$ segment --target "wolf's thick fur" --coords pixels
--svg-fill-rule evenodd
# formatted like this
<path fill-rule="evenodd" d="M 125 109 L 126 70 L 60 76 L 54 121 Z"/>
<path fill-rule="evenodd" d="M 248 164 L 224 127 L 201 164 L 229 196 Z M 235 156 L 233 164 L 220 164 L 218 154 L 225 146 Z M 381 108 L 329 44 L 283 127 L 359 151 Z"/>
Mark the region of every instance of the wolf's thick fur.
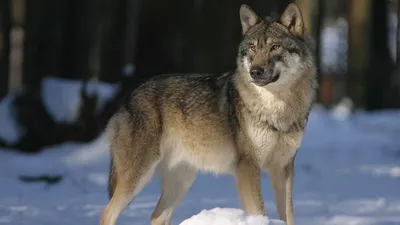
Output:
<path fill-rule="evenodd" d="M 243 31 L 243 39 L 239 47 L 236 71 L 222 75 L 182 74 L 160 75 L 145 83 L 132 92 L 120 109 L 110 120 L 107 129 L 111 145 L 112 160 L 109 189 L 111 200 L 102 214 L 101 225 L 115 225 L 120 214 L 133 198 L 140 192 L 156 170 L 160 173 L 162 181 L 162 193 L 156 208 L 151 217 L 151 224 L 170 224 L 174 210 L 183 199 L 193 182 L 198 171 L 220 174 L 230 174 L 235 177 L 241 202 L 245 211 L 254 214 L 265 214 L 261 189 L 260 175 L 262 171 L 268 174 L 273 186 L 279 217 L 289 225 L 293 225 L 292 191 L 295 155 L 301 143 L 316 86 L 316 70 L 313 56 L 304 38 L 304 27 L 301 12 L 295 4 L 290 4 L 279 19 L 261 18 L 245 4 L 240 8 L 240 15 Z"/>

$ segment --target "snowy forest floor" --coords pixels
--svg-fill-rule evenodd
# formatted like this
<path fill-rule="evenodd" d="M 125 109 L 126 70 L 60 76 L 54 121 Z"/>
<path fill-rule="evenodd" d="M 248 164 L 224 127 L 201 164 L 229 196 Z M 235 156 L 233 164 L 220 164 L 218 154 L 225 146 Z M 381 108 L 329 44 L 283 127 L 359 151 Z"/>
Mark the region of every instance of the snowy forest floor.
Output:
<path fill-rule="evenodd" d="M 331 112 L 316 106 L 312 111 L 306 134 L 296 160 L 296 170 L 294 192 L 295 220 L 297 225 L 391 225 L 400 224 L 400 111 L 385 111 L 374 113 L 358 112 L 342 120 L 333 119 Z M 108 176 L 109 163 L 108 144 L 104 134 L 92 142 L 87 144 L 67 143 L 45 149 L 40 154 L 26 155 L 10 151 L 0 151 L 0 224 L 31 225 L 43 225 L 98 224 L 101 213 L 108 201 L 106 189 Z M 205 210 L 216 208 L 234 208 L 241 209 L 233 178 L 228 176 L 217 177 L 204 174 L 199 176 L 183 202 L 174 215 L 173 224 L 179 224 L 184 220 Z M 149 224 L 151 214 L 159 197 L 159 182 L 156 175 L 142 192 L 128 207 L 119 219 L 119 224 Z M 278 220 L 271 188 L 267 177 L 263 176 L 262 182 L 268 218 Z M 22 182 L 23 176 L 41 176 L 39 175 L 62 176 L 61 180 L 52 184 Z M 212 215 L 209 211 L 198 216 Z"/>

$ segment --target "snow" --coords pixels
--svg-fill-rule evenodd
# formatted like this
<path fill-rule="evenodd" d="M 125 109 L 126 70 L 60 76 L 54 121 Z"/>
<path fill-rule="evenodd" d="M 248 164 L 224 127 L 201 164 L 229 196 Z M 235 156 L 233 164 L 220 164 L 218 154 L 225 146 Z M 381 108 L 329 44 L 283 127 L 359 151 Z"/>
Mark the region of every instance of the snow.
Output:
<path fill-rule="evenodd" d="M 296 159 L 296 171 L 294 193 L 295 221 L 297 225 L 391 225 L 400 224 L 400 143 L 397 138 L 400 131 L 400 111 L 392 110 L 370 113 L 359 111 L 337 118 L 333 112 L 314 106 L 303 142 Z M 104 133 L 90 143 L 67 143 L 47 148 L 37 155 L 25 155 L 10 151 L 0 151 L 0 224 L 39 225 L 98 224 L 101 213 L 108 201 L 106 188 L 107 184 L 109 164 L 108 141 Z M 230 176 L 216 176 L 201 174 L 197 179 L 182 203 L 177 209 L 173 219 L 173 224 L 191 225 L 202 224 L 285 224 L 278 217 L 275 207 L 272 190 L 267 177 L 263 175 L 262 183 L 267 217 L 248 215 L 242 211 L 233 180 Z M 118 224 L 149 224 L 151 214 L 157 202 L 160 191 L 158 177 L 155 176 L 136 199 L 130 204 L 121 216 Z M 54 184 L 21 182 L 20 176 L 42 176 L 62 176 L 62 180 Z"/>
<path fill-rule="evenodd" d="M 54 77 L 45 77 L 42 82 L 42 98 L 44 101 L 45 106 L 48 111 L 56 121 L 70 123 L 75 122 L 79 115 L 79 107 L 81 104 L 81 91 L 83 86 L 83 82 L 78 80 L 71 80 Z M 87 93 L 90 95 L 94 94 L 98 96 L 98 109 L 101 109 L 106 101 L 111 99 L 115 95 L 119 88 L 119 85 L 113 85 L 92 80 L 87 82 Z"/>
<path fill-rule="evenodd" d="M 125 65 L 123 69 L 123 75 L 126 76 L 133 76 L 135 72 L 136 69 L 134 65 L 135 64 L 129 63 Z"/>
<path fill-rule="evenodd" d="M 348 27 L 348 23 L 346 19 L 339 17 L 331 24 L 324 26 L 321 31 L 321 51 L 320 49 L 321 57 L 321 72 L 328 75 L 333 72 L 345 74 L 347 70 L 347 43 Z"/>
<path fill-rule="evenodd" d="M 269 220 L 268 217 L 264 216 L 251 215 L 247 214 L 241 209 L 227 208 L 220 208 L 219 207 L 209 210 L 202 210 L 199 214 L 195 215 L 190 218 L 183 221 L 180 225 L 240 225 L 282 225 L 286 224 L 282 221 L 274 220 Z"/>
<path fill-rule="evenodd" d="M 0 122 L 1 126 L 0 131 L 0 139 L 5 142 L 5 143 L 10 145 L 14 144 L 18 142 L 22 136 L 24 131 L 23 130 L 14 119 L 13 114 L 13 108 L 11 107 L 11 103 L 15 97 L 15 95 L 18 93 L 16 92 L 12 93 L 11 93 L 5 97 L 4 97 L 0 103 Z"/>
<path fill-rule="evenodd" d="M 352 101 L 349 97 L 344 97 L 336 104 L 332 110 L 332 113 L 331 113 L 334 118 L 338 120 L 343 120 L 347 119 L 351 115 L 353 108 L 354 105 Z"/>
<path fill-rule="evenodd" d="M 42 91 L 41 95 L 46 109 L 55 120 L 59 122 L 72 123 L 78 119 L 80 107 L 82 103 L 81 90 L 83 86 L 83 82 L 78 80 L 72 80 L 49 76 L 44 78 L 42 81 Z M 11 107 L 11 103 L 20 90 L 17 91 L 6 96 L 0 103 L 0 123 L 2 127 L 0 130 L 0 139 L 9 145 L 17 143 L 24 134 L 23 128 L 18 125 L 13 116 L 13 108 Z M 120 88 L 120 84 L 113 84 L 105 83 L 93 80 L 89 80 L 86 87 L 88 95 L 97 95 L 97 109 L 98 111 L 103 108 L 106 102 L 114 97 Z M 133 65 L 127 65 L 130 73 L 134 73 L 134 69 Z"/>

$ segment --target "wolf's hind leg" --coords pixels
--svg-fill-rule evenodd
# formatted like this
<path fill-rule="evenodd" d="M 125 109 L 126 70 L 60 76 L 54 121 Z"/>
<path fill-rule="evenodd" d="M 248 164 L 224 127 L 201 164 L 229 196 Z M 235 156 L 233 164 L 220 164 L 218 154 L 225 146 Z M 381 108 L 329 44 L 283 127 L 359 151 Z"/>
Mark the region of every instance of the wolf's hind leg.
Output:
<path fill-rule="evenodd" d="M 123 171 L 120 170 L 117 176 L 117 182 L 112 196 L 110 201 L 106 207 L 102 215 L 101 221 L 101 225 L 115 225 L 119 216 L 126 207 L 133 199 L 136 196 L 141 192 L 144 187 L 150 180 L 152 176 L 157 165 L 158 161 L 154 161 L 144 166 L 140 166 L 130 168 L 129 170 Z"/>
<path fill-rule="evenodd" d="M 159 133 L 155 126 L 152 126 L 148 123 L 144 123 L 139 127 L 133 130 L 125 117 L 118 117 L 112 121 L 109 129 L 112 158 L 112 162 L 109 182 L 109 195 L 111 198 L 108 204 L 104 210 L 101 219 L 101 225 L 115 225 L 121 213 L 132 200 L 136 196 L 139 194 L 144 187 L 150 180 L 160 160 L 160 153 L 159 149 L 160 137 Z"/>
<path fill-rule="evenodd" d="M 180 164 L 172 168 L 168 168 L 165 164 L 161 163 L 159 168 L 158 168 L 161 176 L 162 184 L 162 193 L 157 205 L 151 217 L 151 225 L 170 225 L 172 218 L 174 212 L 176 208 L 182 201 L 195 180 L 196 174 L 196 170 L 192 167 L 185 164 Z"/>

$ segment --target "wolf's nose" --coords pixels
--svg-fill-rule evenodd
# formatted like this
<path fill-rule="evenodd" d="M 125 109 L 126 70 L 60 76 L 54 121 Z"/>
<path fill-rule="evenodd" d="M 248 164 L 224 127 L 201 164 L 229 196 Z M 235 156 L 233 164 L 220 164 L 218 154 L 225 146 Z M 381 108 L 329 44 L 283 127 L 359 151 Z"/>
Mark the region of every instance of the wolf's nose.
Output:
<path fill-rule="evenodd" d="M 264 69 L 260 67 L 253 67 L 250 72 L 251 77 L 254 78 L 260 78 L 264 72 Z"/>

